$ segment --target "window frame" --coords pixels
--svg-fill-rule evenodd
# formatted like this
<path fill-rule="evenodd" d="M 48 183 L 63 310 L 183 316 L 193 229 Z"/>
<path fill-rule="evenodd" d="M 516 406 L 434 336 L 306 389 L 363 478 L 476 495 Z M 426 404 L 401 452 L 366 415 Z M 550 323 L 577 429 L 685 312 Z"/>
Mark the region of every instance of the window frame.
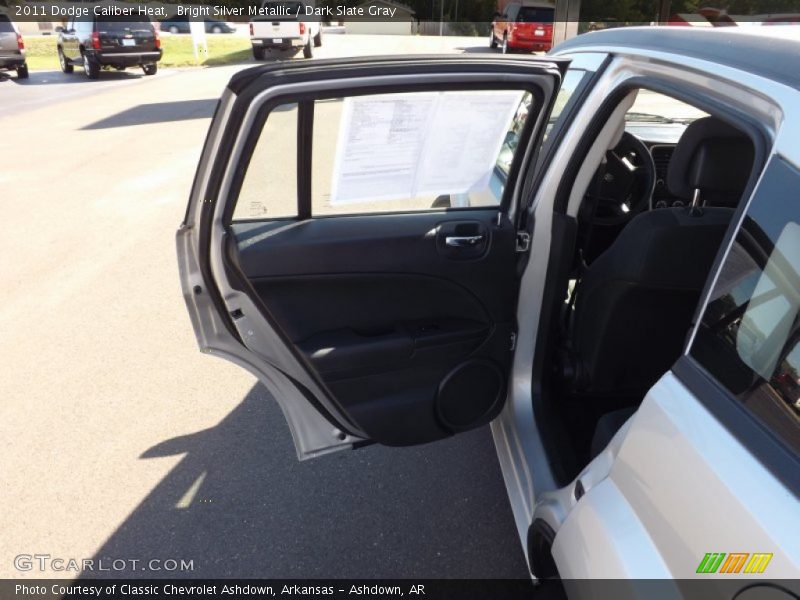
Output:
<path fill-rule="evenodd" d="M 256 118 L 256 124 L 246 135 L 242 157 L 239 162 L 229 193 L 237 198 L 233 202 L 229 198 L 223 218 L 225 226 L 244 222 L 297 221 L 346 217 L 416 214 L 440 211 L 447 212 L 465 212 L 492 208 L 509 215 L 511 208 L 513 190 L 519 179 L 521 167 L 532 132 L 541 119 L 546 108 L 544 92 L 536 85 L 517 82 L 510 82 L 501 86 L 491 86 L 481 82 L 471 83 L 443 83 L 436 85 L 430 83 L 377 85 L 354 89 L 345 87 L 338 90 L 313 91 L 297 94 L 276 96 L 261 106 Z M 315 101 L 382 94 L 425 92 L 468 91 L 496 91 L 517 90 L 529 93 L 532 99 L 531 108 L 520 138 L 526 140 L 525 145 L 519 145 L 510 166 L 500 201 L 496 206 L 452 207 L 448 208 L 420 210 L 416 209 L 390 211 L 323 214 L 314 214 L 312 210 L 314 109 Z M 254 151 L 267 120 L 274 109 L 282 104 L 298 104 L 297 149 L 297 216 L 232 220 L 233 215 Z M 536 137 L 541 137 L 542 131 Z"/>
<path fill-rule="evenodd" d="M 691 353 L 699 329 L 714 286 L 726 262 L 733 244 L 743 225 L 751 204 L 759 200 L 760 194 L 770 194 L 768 187 L 771 180 L 771 170 L 783 165 L 793 170 L 800 181 L 800 171 L 790 165 L 779 156 L 774 153 L 761 168 L 759 182 L 754 192 L 747 201 L 741 203 L 734 217 L 735 226 L 730 228 L 723 243 L 725 251 L 720 253 L 704 290 L 684 352 L 671 370 L 678 379 L 701 404 L 705 406 L 740 443 L 795 496 L 800 498 L 800 454 L 792 448 L 738 398 L 711 374 Z"/>

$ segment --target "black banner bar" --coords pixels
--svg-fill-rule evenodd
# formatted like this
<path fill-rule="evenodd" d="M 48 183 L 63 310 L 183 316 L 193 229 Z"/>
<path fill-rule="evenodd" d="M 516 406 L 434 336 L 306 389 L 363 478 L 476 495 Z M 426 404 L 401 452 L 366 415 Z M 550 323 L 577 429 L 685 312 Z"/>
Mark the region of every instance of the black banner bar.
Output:
<path fill-rule="evenodd" d="M 228 579 L 216 580 L 133 580 L 129 579 L 25 580 L 0 580 L 0 599 L 84 600 L 93 598 L 120 599 L 189 598 L 207 600 L 292 598 L 341 600 L 346 599 L 383 600 L 397 598 L 436 600 L 480 600 L 484 599 L 521 600 L 591 599 L 704 600 L 760 600 L 768 598 L 775 600 L 797 600 L 800 596 L 800 580 L 772 580 L 765 578 L 711 576 L 688 580 L 548 580 L 535 584 L 529 580 L 398 579 L 394 580 L 307 580 L 285 579 L 245 580 Z"/>

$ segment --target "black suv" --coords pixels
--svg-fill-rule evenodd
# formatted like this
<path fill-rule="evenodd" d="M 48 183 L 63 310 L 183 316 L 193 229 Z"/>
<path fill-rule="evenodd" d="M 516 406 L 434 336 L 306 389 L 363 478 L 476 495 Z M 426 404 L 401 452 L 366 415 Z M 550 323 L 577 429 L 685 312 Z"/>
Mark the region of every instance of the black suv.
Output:
<path fill-rule="evenodd" d="M 97 79 L 101 68 L 113 68 L 120 70 L 134 66 L 142 67 L 145 75 L 154 75 L 157 71 L 157 64 L 162 56 L 161 43 L 154 25 L 147 19 L 134 20 L 130 17 L 91 17 L 87 19 L 73 20 L 59 34 L 57 49 L 61 68 L 64 73 L 71 73 L 75 64 L 82 64 L 86 75 L 91 79 Z"/>

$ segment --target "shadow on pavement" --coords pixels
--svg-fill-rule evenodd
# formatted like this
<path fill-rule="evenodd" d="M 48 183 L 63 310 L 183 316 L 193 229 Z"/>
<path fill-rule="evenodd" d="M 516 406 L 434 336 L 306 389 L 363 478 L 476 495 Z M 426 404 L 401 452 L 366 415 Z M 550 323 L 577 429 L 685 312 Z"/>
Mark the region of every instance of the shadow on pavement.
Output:
<path fill-rule="evenodd" d="M 215 427 L 162 442 L 141 454 L 142 459 L 183 454 L 183 460 L 162 480 L 100 548 L 94 560 L 139 559 L 145 564 L 152 559 L 193 560 L 192 572 L 141 571 L 141 566 L 136 570 L 84 573 L 83 577 L 192 577 L 199 578 L 374 577 L 527 578 L 527 573 L 489 430 L 485 428 L 434 444 L 415 448 L 368 447 L 299 463 L 280 408 L 263 387 L 257 384 L 234 410 Z"/>
<path fill-rule="evenodd" d="M 18 79 L 15 71 L 0 71 L 0 84 L 8 82 L 12 82 L 21 84 L 25 84 L 30 80 Z"/>
<path fill-rule="evenodd" d="M 465 47 L 459 47 L 455 49 L 460 50 L 464 53 L 489 54 L 500 54 L 499 50 L 489 48 L 488 44 L 483 46 Z"/>
<path fill-rule="evenodd" d="M 86 77 L 80 66 L 76 66 L 74 72 L 70 74 L 65 74 L 59 70 L 45 71 L 31 71 L 28 79 L 18 79 L 15 73 L 5 72 L 0 72 L 0 83 L 7 81 L 12 81 L 20 85 L 45 85 L 71 83 L 80 84 L 80 83 L 97 85 L 105 81 L 112 81 L 133 80 L 142 78 L 145 74 L 133 70 L 121 71 L 114 70 L 110 71 L 104 70 L 100 72 L 99 80 L 91 80 Z"/>
<path fill-rule="evenodd" d="M 83 127 L 82 130 L 103 129 L 136 125 L 208 118 L 212 117 L 217 103 L 217 99 L 199 99 L 178 101 L 143 104 L 136 106 L 90 124 Z"/>
<path fill-rule="evenodd" d="M 496 54 L 501 55 L 500 49 L 491 49 L 487 44 L 483 46 L 465 47 L 460 47 L 456 50 L 460 50 L 464 53 L 487 54 Z M 547 53 L 541 52 L 529 52 L 525 51 L 509 50 L 509 54 L 516 56 L 525 56 L 540 57 L 545 55 Z"/>

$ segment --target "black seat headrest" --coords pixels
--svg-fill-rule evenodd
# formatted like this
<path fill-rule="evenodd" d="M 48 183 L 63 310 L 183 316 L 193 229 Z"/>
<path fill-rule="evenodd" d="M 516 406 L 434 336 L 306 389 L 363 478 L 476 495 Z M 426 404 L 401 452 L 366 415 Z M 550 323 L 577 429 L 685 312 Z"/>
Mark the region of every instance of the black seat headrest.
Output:
<path fill-rule="evenodd" d="M 714 117 L 705 117 L 692 122 L 683 133 L 672 155 L 667 172 L 667 185 L 672 195 L 691 201 L 696 190 L 700 190 L 700 202 L 705 205 L 735 207 L 741 198 L 752 171 L 755 152 L 751 140 L 738 129 Z"/>

